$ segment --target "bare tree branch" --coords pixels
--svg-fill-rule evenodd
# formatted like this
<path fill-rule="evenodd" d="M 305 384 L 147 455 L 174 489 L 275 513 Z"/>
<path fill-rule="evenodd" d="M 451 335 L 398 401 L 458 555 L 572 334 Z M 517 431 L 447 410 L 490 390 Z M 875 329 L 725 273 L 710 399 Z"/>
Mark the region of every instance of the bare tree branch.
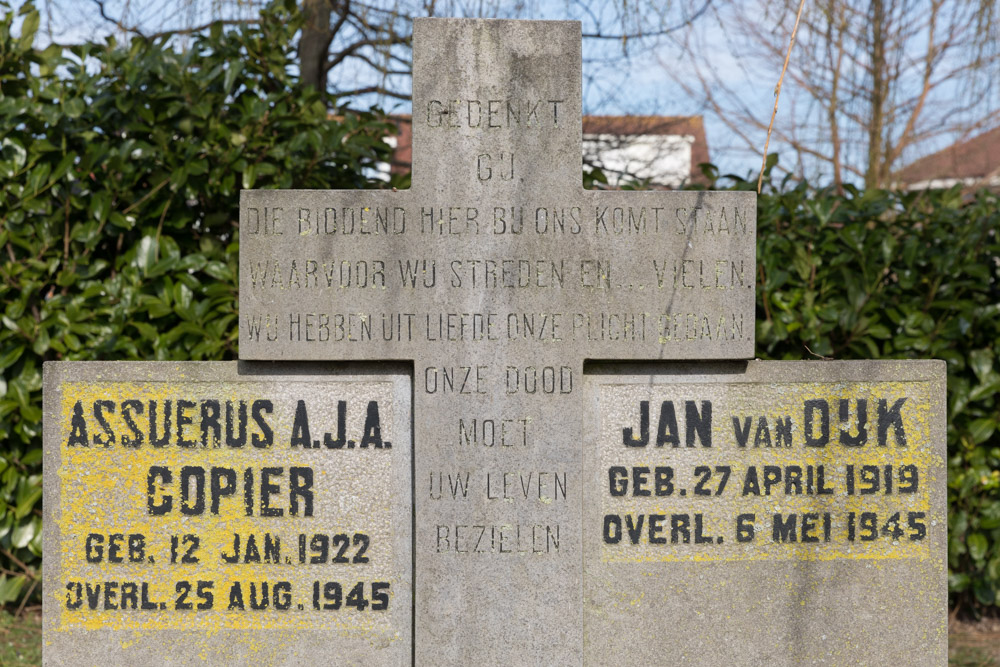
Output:
<path fill-rule="evenodd" d="M 137 27 L 125 25 L 120 19 L 116 19 L 108 15 L 105 5 L 105 0 L 92 0 L 93 3 L 97 5 L 101 18 L 114 25 L 120 30 L 125 33 L 132 33 L 142 37 L 146 37 Z"/>
<path fill-rule="evenodd" d="M 711 4 L 712 0 L 705 0 L 704 4 L 693 14 L 680 23 L 675 25 L 658 30 L 647 32 L 642 32 L 610 34 L 599 32 L 582 33 L 582 37 L 591 39 L 604 40 L 624 41 L 641 39 L 654 37 L 665 36 L 677 31 L 688 27 L 696 20 L 705 14 Z"/>
<path fill-rule="evenodd" d="M 196 34 L 209 29 L 214 25 L 221 25 L 225 26 L 254 24 L 259 22 L 254 19 L 216 19 L 211 22 L 191 27 L 173 29 L 169 30 L 142 35 L 151 40 L 174 35 L 181 35 Z"/>
<path fill-rule="evenodd" d="M 777 114 L 781 88 L 784 77 L 795 41 L 801 15 L 806 0 L 800 0 L 799 9 L 796 18 L 795 24 L 792 30 L 789 44 L 781 74 L 775 89 L 775 103 L 768 129 L 763 152 L 764 156 L 759 177 L 757 187 L 758 195 L 761 190 L 763 176 L 766 167 L 767 151 L 773 127 L 775 117 Z"/>
<path fill-rule="evenodd" d="M 795 53 L 785 66 L 788 39 L 800 0 L 717 0 L 709 13 L 715 24 L 700 23 L 678 48 L 696 63 L 701 78 L 697 99 L 710 100 L 709 111 L 729 128 L 739 128 L 733 143 L 744 146 L 746 130 L 762 124 L 747 109 L 751 104 L 763 106 L 763 95 L 747 94 L 748 87 L 766 71 L 785 78 L 781 97 L 790 96 L 787 107 L 795 112 L 790 116 L 783 110 L 775 117 L 772 140 L 780 151 L 793 152 L 797 171 L 821 173 L 837 187 L 861 173 L 869 186 L 887 186 L 899 164 L 928 146 L 940 147 L 942 137 L 964 135 L 964 128 L 985 129 L 995 124 L 1000 103 L 1000 28 L 976 21 L 983 7 L 1000 7 L 998 0 L 952 3 L 941 0 L 821 0 L 806 4 L 800 18 Z M 729 58 L 728 66 L 721 69 L 713 64 Z"/>
<path fill-rule="evenodd" d="M 168 36 L 194 34 L 207 30 L 214 25 L 241 25 L 257 23 L 257 19 L 216 19 L 204 24 L 181 28 L 176 28 L 150 33 L 145 33 L 137 26 L 126 25 L 123 20 L 114 18 L 108 15 L 104 0 L 91 0 L 98 8 L 101 18 L 113 25 L 124 33 L 130 33 L 149 40 L 153 40 Z"/>
<path fill-rule="evenodd" d="M 384 87 L 374 85 L 351 90 L 339 91 L 335 93 L 338 97 L 354 97 L 362 95 L 375 94 L 383 95 L 402 100 L 410 100 L 410 96 L 406 94 L 397 92 L 391 89 Z"/>

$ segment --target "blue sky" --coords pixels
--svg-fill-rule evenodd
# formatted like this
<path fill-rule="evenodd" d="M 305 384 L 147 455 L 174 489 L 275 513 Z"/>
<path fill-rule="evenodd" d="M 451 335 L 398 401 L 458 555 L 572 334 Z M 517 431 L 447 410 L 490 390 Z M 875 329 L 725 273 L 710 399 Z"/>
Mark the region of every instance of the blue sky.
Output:
<path fill-rule="evenodd" d="M 654 40 L 633 39 L 624 44 L 615 40 L 584 40 L 584 112 L 593 114 L 704 115 L 711 160 L 724 171 L 744 176 L 758 171 L 766 134 L 764 128 L 741 125 L 742 137 L 718 119 L 701 95 L 687 95 L 683 86 L 699 87 L 694 60 L 714 71 L 757 123 L 767 125 L 774 103 L 774 90 L 780 71 L 780 62 L 751 61 L 734 56 L 734 52 L 754 46 L 723 30 L 719 23 L 728 5 L 708 4 L 703 0 L 679 0 L 671 4 L 646 0 L 603 2 L 584 0 L 521 0 L 514 2 L 479 0 L 450 0 L 451 14 L 477 14 L 484 9 L 502 14 L 517 10 L 522 17 L 545 19 L 582 18 L 584 32 L 648 32 L 663 26 L 683 26 L 690 14 L 699 14 L 693 24 Z M 256 13 L 248 2 L 227 3 L 216 0 L 105 0 L 109 13 L 116 14 L 126 1 L 147 29 L 199 24 L 212 17 L 213 7 L 233 5 L 238 16 L 251 17 Z M 51 15 L 57 41 L 68 42 L 99 38 L 114 30 L 99 15 L 97 5 L 84 0 L 53 0 Z M 779 129 L 792 127 L 811 112 L 796 94 L 795 82 L 786 79 L 775 126 Z M 955 137 L 949 135 L 904 154 L 904 163 L 946 145 Z M 370 98 L 364 103 L 377 103 L 389 112 L 408 112 L 408 103 L 389 98 Z M 769 150 L 781 153 L 782 164 L 792 165 L 793 153 L 775 137 Z M 786 43 L 790 23 L 786 14 L 784 24 L 775 17 L 774 40 Z M 618 10 L 622 5 L 642 8 L 640 16 L 622 16 Z M 348 79 L 356 74 L 349 67 L 339 67 L 332 76 Z M 661 17 L 650 14 L 657 5 L 669 7 Z M 42 26 L 44 31 L 49 13 L 43 12 Z M 767 12 L 773 4 L 758 0 Z M 39 7 L 47 7 L 45 0 L 37 0 Z M 740 8 L 754 4 L 748 0 Z M 14 0 L 15 7 L 24 0 Z"/>
<path fill-rule="evenodd" d="M 632 114 L 667 115 L 699 115 L 703 110 L 697 100 L 687 98 L 673 83 L 666 68 L 676 71 L 684 66 L 683 60 L 672 55 L 668 44 L 662 41 L 658 49 L 649 48 L 649 41 L 631 39 L 625 48 L 616 40 L 584 40 L 584 113 L 623 115 Z M 66 43 L 102 37 L 114 31 L 99 15 L 97 5 L 83 0 L 56 0 L 52 14 L 55 41 Z M 582 3 L 541 0 L 527 8 L 531 18 L 550 19 L 583 18 L 584 32 L 595 31 L 595 19 L 603 24 L 606 30 L 639 30 L 639 26 L 622 22 L 611 13 L 612 3 L 596 3 L 610 13 L 597 17 L 583 11 Z M 152 30 L 161 29 L 164 23 L 182 24 L 187 21 L 199 22 L 211 16 L 212 1 L 189 0 L 191 12 L 183 12 L 179 0 L 145 0 L 132 3 L 132 7 L 152 4 L 158 11 L 136 12 Z M 711 159 L 725 169 L 742 174 L 759 168 L 759 159 L 728 147 L 733 141 L 726 128 L 709 117 L 706 122 Z M 408 104 L 389 98 L 370 100 L 389 111 L 408 112 Z M 670 26 L 682 24 L 685 18 L 673 10 L 664 18 Z M 761 114 L 769 114 L 771 102 L 765 99 L 760 106 Z M 44 11 L 39 39 L 45 40 L 46 15 Z M 109 14 L 113 14 L 120 0 L 108 0 Z M 470 13 L 478 10 L 478 3 L 465 3 Z M 338 76 L 351 77 L 352 73 L 345 68 Z M 36 0 L 37 7 L 45 8 L 44 0 Z M 19 6 L 24 0 L 13 0 L 14 7 Z M 244 7 L 243 12 L 252 15 L 252 11 Z"/>

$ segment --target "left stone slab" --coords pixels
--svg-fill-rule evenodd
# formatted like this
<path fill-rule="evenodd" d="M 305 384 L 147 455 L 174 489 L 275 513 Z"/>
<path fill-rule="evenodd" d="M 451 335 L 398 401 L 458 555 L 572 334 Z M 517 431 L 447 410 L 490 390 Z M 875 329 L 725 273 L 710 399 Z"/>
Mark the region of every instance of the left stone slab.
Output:
<path fill-rule="evenodd" d="M 412 662 L 412 460 L 410 370 L 404 367 L 355 365 L 347 368 L 232 362 L 63 362 L 45 364 L 44 419 L 44 663 L 124 665 L 301 665 L 320 658 L 340 664 L 397 665 Z"/>

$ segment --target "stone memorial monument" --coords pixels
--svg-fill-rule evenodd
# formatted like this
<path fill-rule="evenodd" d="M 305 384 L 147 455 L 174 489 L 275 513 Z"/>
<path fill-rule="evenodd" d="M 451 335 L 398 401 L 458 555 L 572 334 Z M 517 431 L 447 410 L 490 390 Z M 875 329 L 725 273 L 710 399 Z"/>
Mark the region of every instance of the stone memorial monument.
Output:
<path fill-rule="evenodd" d="M 341 664 L 410 664 L 412 652 L 412 495 L 402 491 L 412 485 L 410 382 L 408 368 L 331 368 L 329 364 L 247 370 L 232 362 L 64 362 L 46 364 L 44 393 L 44 660 L 46 665 L 297 665 L 328 655 Z"/>
<path fill-rule="evenodd" d="M 946 655 L 944 366 L 942 362 L 754 362 L 756 198 L 747 192 L 598 192 L 581 188 L 581 26 L 573 22 L 425 19 L 414 22 L 413 187 L 399 191 L 244 191 L 240 209 L 240 364 L 60 364 L 46 366 L 45 661 L 70 665 L 70 655 L 159 664 L 478 664 L 941 664 Z"/>
<path fill-rule="evenodd" d="M 568 22 L 417 20 L 414 26 L 412 189 L 404 191 L 245 191 L 241 200 L 240 355 L 249 360 L 388 359 L 414 361 L 416 655 L 418 664 L 572 664 L 582 660 L 581 512 L 586 495 L 581 471 L 587 422 L 581 403 L 584 359 L 746 359 L 754 353 L 755 197 L 750 193 L 597 192 L 582 188 L 580 25 Z"/>
<path fill-rule="evenodd" d="M 815 362 L 750 362 L 746 364 L 655 364 L 626 369 L 598 364 L 589 369 L 584 411 L 598 416 L 589 425 L 584 453 L 584 663 L 594 665 L 616 664 L 624 655 L 634 664 L 758 665 L 843 664 L 872 665 L 947 665 L 945 370 L 943 361 Z"/>

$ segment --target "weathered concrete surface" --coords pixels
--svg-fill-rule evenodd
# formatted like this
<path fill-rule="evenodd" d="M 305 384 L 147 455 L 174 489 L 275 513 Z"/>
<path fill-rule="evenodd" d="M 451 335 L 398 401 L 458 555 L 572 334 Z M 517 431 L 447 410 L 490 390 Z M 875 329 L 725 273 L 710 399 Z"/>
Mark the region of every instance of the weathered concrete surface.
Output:
<path fill-rule="evenodd" d="M 247 359 L 398 359 L 414 361 L 416 653 L 416 664 L 579 664 L 583 659 L 581 563 L 581 445 L 585 432 L 580 397 L 584 359 L 747 359 L 754 354 L 755 199 L 752 193 L 595 192 L 581 188 L 580 28 L 578 23 L 417 20 L 414 35 L 414 162 L 412 188 L 406 191 L 255 191 L 243 193 L 241 204 L 240 355 Z"/>
<path fill-rule="evenodd" d="M 877 362 L 751 362 L 746 365 L 679 364 L 628 368 L 595 366 L 587 376 L 584 412 L 597 415 L 586 441 L 583 504 L 585 664 L 611 664 L 942 665 L 947 662 L 945 363 L 938 361 Z M 647 429 L 642 428 L 642 412 L 648 413 Z"/>
<path fill-rule="evenodd" d="M 409 665 L 412 642 L 412 516 L 411 381 L 407 368 L 369 365 L 337 370 L 326 365 L 133 362 L 47 363 L 44 370 L 44 609 L 43 652 L 45 665 L 300 665 L 320 661 L 342 664 Z"/>

